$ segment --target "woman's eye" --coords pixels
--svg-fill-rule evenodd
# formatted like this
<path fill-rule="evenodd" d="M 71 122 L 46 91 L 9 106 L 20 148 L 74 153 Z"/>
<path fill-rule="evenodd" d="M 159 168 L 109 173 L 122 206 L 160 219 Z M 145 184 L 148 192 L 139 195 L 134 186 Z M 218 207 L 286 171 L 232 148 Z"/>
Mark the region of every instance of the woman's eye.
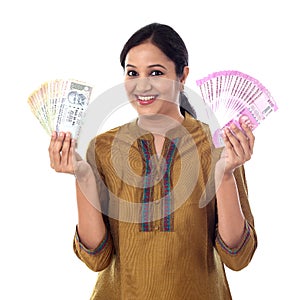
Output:
<path fill-rule="evenodd" d="M 163 75 L 163 72 L 162 72 L 158 70 L 155 70 L 151 72 L 150 75 L 151 76 L 156 76 Z"/>
<path fill-rule="evenodd" d="M 137 72 L 133 70 L 129 70 L 128 72 L 127 70 L 127 76 L 137 76 Z"/>

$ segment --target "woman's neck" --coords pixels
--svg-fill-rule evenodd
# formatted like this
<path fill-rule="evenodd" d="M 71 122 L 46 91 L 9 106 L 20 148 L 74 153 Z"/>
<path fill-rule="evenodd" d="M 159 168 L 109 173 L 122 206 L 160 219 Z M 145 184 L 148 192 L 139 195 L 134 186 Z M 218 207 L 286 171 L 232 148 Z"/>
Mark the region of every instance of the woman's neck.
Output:
<path fill-rule="evenodd" d="M 149 131 L 155 135 L 160 135 L 165 136 L 166 132 L 178 126 L 183 122 L 184 118 L 179 112 L 178 114 L 173 116 L 169 115 L 162 114 L 144 115 L 140 115 L 138 119 L 138 126 L 145 130 Z"/>

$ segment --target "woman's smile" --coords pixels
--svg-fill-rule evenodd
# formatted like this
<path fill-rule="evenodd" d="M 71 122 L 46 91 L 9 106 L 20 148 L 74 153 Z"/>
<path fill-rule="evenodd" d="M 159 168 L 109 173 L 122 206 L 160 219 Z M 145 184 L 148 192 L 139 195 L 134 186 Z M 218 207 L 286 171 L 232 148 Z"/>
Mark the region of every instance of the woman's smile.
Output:
<path fill-rule="evenodd" d="M 143 106 L 145 105 L 149 105 L 155 102 L 157 98 L 157 96 L 155 95 L 136 95 L 137 100 L 138 104 Z"/>

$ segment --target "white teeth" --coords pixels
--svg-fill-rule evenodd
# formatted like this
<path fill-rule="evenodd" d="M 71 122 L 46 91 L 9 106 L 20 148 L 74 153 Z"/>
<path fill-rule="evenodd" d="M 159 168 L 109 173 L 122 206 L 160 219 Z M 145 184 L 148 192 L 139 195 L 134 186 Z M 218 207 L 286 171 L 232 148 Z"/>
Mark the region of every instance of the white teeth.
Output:
<path fill-rule="evenodd" d="M 138 99 L 143 101 L 147 101 L 151 100 L 155 98 L 154 96 L 138 96 Z"/>

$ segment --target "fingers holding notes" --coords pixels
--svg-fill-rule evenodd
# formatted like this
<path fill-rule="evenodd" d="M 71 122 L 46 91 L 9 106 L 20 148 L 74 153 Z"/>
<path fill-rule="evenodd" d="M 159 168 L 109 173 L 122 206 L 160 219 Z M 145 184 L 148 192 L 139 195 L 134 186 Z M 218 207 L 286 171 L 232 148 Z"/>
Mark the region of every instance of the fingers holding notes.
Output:
<path fill-rule="evenodd" d="M 50 161 L 50 165 L 52 169 L 53 169 L 57 172 L 65 173 L 74 174 L 73 158 L 75 151 L 75 140 L 71 136 L 69 132 L 66 133 L 62 132 L 56 133 L 58 132 L 54 131 L 51 136 L 50 144 L 48 149 Z"/>
<path fill-rule="evenodd" d="M 227 160 L 226 161 L 226 170 L 230 172 L 235 171 L 233 170 L 251 159 L 253 152 L 255 138 L 253 134 L 251 126 L 245 123 L 240 123 L 241 129 L 236 125 L 233 122 L 230 126 L 225 128 L 223 134 L 223 138 L 225 146 L 223 159 Z"/>

